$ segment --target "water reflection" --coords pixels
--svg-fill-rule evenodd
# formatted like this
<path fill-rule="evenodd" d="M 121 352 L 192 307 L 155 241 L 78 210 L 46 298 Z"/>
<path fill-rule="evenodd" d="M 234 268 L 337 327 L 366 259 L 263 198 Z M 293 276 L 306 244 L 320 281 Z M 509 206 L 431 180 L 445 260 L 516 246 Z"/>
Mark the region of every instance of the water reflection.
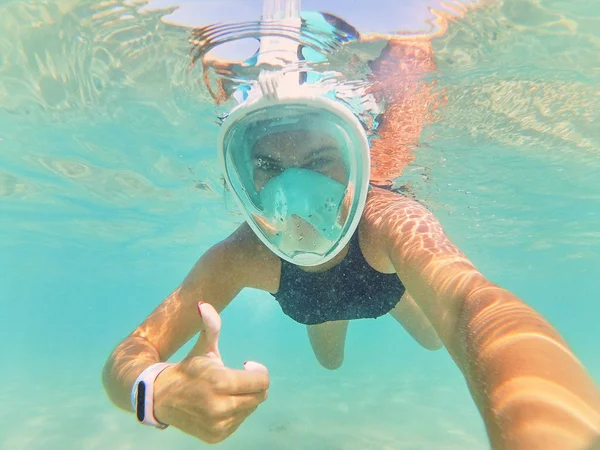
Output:
<path fill-rule="evenodd" d="M 68 208 L 66 199 L 76 199 L 84 210 L 98 205 L 100 191 L 103 202 L 118 207 L 125 194 L 127 203 L 147 208 L 149 201 L 170 202 L 152 211 L 184 211 L 181 206 L 215 200 L 225 194 L 216 163 L 213 143 L 219 118 L 237 101 L 232 96 L 238 85 L 252 81 L 258 69 L 247 61 L 254 55 L 262 2 L 222 2 L 217 6 L 181 1 L 178 8 L 166 2 L 38 2 L 30 3 L 11 2 L 0 6 L 0 158 L 3 198 L 19 199 L 18 210 L 47 206 Z M 479 215 L 476 222 L 490 231 L 485 236 L 517 239 L 496 227 L 497 218 L 483 213 L 486 207 L 507 211 L 528 210 L 510 201 L 511 186 L 501 186 L 519 168 L 497 149 L 490 159 L 482 149 L 493 142 L 567 169 L 575 162 L 590 168 L 589 173 L 578 169 L 571 177 L 582 187 L 599 186 L 591 168 L 599 166 L 600 133 L 594 125 L 599 119 L 597 36 L 600 18 L 586 13 L 581 1 L 569 5 L 547 0 L 533 5 L 525 1 L 459 4 L 448 6 L 382 2 L 376 11 L 358 1 L 341 10 L 333 5 L 327 9 L 343 20 L 329 30 L 317 26 L 313 15 L 306 20 L 298 41 L 312 55 L 296 69 L 316 73 L 347 88 L 348 97 L 360 100 L 370 95 L 401 120 L 382 122 L 373 136 L 373 182 L 385 184 L 394 179 L 397 187 L 410 183 L 412 194 L 451 214 Z M 112 195 L 121 184 L 114 176 L 117 168 L 146 183 L 144 189 L 128 189 L 120 195 Z M 471 180 L 459 189 L 471 198 L 460 205 L 439 193 L 453 192 L 457 180 Z M 69 173 L 65 174 L 39 161 L 60 161 Z M 469 170 L 466 165 L 450 170 L 449 164 L 461 158 L 478 170 Z M 317 11 L 329 4 L 304 2 L 304 9 Z M 85 175 L 84 166 L 96 173 L 108 174 L 106 180 Z M 397 143 L 393 149 L 382 145 L 377 134 Z M 364 123 L 371 125 L 378 115 L 363 115 Z M 527 228 L 528 221 L 506 218 Z M 278 23 L 270 31 L 285 33 Z M 200 196 L 190 200 L 190 188 Z"/>

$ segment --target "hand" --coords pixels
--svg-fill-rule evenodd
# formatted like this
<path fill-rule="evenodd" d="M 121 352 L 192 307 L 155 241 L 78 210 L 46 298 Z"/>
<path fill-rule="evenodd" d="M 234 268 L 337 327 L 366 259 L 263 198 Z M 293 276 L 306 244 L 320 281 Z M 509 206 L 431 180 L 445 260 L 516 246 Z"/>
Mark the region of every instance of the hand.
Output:
<path fill-rule="evenodd" d="M 198 310 L 201 316 L 202 326 L 198 341 L 184 360 L 165 369 L 157 378 L 155 384 L 155 402 L 154 413 L 157 420 L 175 427 L 208 443 L 217 443 L 231 435 L 241 424 L 267 397 L 269 378 L 267 369 L 261 364 L 249 361 L 244 364 L 244 370 L 236 370 L 225 367 L 221 359 L 218 347 L 218 341 L 221 325 L 220 315 L 209 303 L 198 303 Z"/>

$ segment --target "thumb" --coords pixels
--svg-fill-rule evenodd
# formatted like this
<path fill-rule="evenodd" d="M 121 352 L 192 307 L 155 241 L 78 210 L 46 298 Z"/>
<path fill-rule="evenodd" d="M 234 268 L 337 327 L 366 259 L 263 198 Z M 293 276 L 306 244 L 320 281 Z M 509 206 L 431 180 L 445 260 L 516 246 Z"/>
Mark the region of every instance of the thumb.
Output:
<path fill-rule="evenodd" d="M 268 377 L 268 369 L 263 365 L 257 362 L 253 361 L 247 361 L 245 362 L 244 363 L 244 370 L 247 372 L 261 372 L 266 373 Z M 267 379 L 267 385 L 266 394 L 268 394 L 268 378 Z"/>
<path fill-rule="evenodd" d="M 248 361 L 244 363 L 244 368 L 246 371 L 267 372 L 268 374 L 268 369 L 263 365 L 254 361 Z"/>
<path fill-rule="evenodd" d="M 221 320 L 219 315 L 215 308 L 208 303 L 199 302 L 197 306 L 201 322 L 201 329 L 199 339 L 186 357 L 203 356 L 215 357 L 221 359 L 218 347 L 218 342 L 221 326 Z"/>

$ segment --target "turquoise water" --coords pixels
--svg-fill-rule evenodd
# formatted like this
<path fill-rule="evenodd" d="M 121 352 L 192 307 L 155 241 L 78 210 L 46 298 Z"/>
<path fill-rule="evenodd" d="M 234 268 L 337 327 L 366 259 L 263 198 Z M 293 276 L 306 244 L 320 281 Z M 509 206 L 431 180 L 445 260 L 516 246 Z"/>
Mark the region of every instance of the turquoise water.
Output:
<path fill-rule="evenodd" d="M 199 71 L 186 71 L 189 47 L 183 30 L 158 23 L 161 10 L 115 25 L 105 13 L 108 7 L 38 2 L 7 2 L 0 6 L 0 262 L 0 449 L 192 449 L 204 445 L 172 428 L 162 433 L 137 425 L 132 417 L 112 406 L 103 392 L 99 374 L 110 351 L 179 283 L 203 251 L 233 230 L 242 219 L 221 184 L 214 148 L 217 110 L 197 81 Z M 448 233 L 488 278 L 514 292 L 546 316 L 561 332 L 596 380 L 600 381 L 599 333 L 596 321 L 600 288 L 600 71 L 600 16 L 590 3 L 542 0 L 535 4 L 519 1 L 492 4 L 450 24 L 447 33 L 434 41 L 439 83 L 449 99 L 438 122 L 424 130 L 415 160 L 403 177 L 438 217 Z M 242 294 L 224 313 L 220 350 L 227 365 L 240 368 L 244 360 L 261 361 L 272 374 L 269 398 L 220 449 L 487 449 L 484 429 L 460 373 L 446 353 L 421 350 L 391 317 L 351 323 L 344 366 L 332 373 L 321 368 L 312 354 L 304 328 L 285 317 L 271 297 L 253 290 Z M 409 12 L 422 29 L 427 11 L 410 4 L 397 27 L 407 28 Z M 374 11 L 364 26 L 375 26 L 377 15 Z M 382 32 L 395 28 L 382 22 Z"/>

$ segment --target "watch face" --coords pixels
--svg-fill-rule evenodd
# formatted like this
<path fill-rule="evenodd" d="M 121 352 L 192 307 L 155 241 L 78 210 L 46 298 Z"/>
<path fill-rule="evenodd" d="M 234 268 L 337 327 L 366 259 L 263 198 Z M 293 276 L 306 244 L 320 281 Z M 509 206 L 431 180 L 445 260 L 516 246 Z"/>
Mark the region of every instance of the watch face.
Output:
<path fill-rule="evenodd" d="M 144 381 L 139 382 L 137 387 L 136 404 L 136 411 L 137 419 L 141 422 L 143 422 L 145 415 L 145 393 L 146 387 Z"/>

